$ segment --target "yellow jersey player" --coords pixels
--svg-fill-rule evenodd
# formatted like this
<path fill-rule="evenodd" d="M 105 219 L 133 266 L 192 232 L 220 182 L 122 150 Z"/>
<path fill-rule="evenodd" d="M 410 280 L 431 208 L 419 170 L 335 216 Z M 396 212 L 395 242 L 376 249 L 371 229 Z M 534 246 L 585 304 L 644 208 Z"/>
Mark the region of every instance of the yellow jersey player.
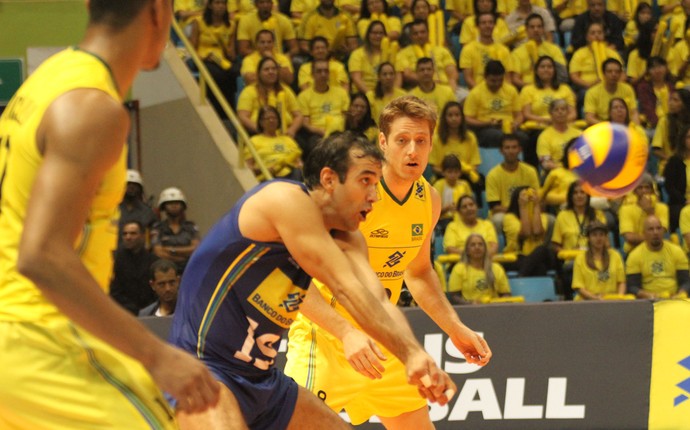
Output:
<path fill-rule="evenodd" d="M 219 387 L 205 367 L 189 355 L 164 343 L 109 298 L 106 291 L 112 270 L 112 253 L 117 242 L 118 208 L 126 184 L 125 143 L 130 121 L 122 102 L 139 70 L 156 68 L 169 34 L 172 13 L 172 0 L 88 0 L 89 24 L 83 42 L 50 58 L 19 88 L 0 119 L 0 358 L 0 429 L 91 429 L 98 428 L 155 429 L 176 428 L 175 418 L 158 386 L 179 400 L 182 411 L 200 411 L 217 402 Z"/>
<path fill-rule="evenodd" d="M 465 356 L 468 362 L 483 365 L 489 362 L 491 352 L 485 340 L 464 325 L 446 299 L 431 263 L 430 252 L 431 233 L 440 215 L 441 200 L 438 194 L 421 175 L 429 158 L 436 113 L 425 103 L 412 95 L 393 100 L 381 113 L 379 143 L 385 155 L 382 178 L 377 187 L 378 200 L 374 203 L 372 212 L 360 226 L 369 247 L 369 261 L 393 304 L 399 299 L 403 279 L 419 305 L 451 338 L 454 344 Z M 360 424 L 376 414 L 388 429 L 433 429 L 428 412 L 427 403 L 419 394 L 417 388 L 407 384 L 404 367 L 398 360 L 358 331 L 358 326 L 325 286 L 316 283 L 319 289 L 311 289 L 289 334 L 289 346 L 286 373 L 321 398 L 335 411 L 346 410 L 354 424 Z M 381 290 L 375 278 L 365 284 Z"/>

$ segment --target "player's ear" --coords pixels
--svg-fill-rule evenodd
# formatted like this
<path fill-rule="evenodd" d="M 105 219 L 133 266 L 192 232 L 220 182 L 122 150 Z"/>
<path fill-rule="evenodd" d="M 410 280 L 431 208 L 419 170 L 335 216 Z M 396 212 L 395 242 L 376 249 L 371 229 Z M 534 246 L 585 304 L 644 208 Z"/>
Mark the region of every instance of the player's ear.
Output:
<path fill-rule="evenodd" d="M 383 132 L 379 132 L 378 139 L 379 148 L 382 150 L 384 150 L 387 143 L 386 137 Z"/>
<path fill-rule="evenodd" d="M 320 182 L 322 187 L 328 192 L 332 191 L 338 178 L 336 172 L 332 169 L 328 167 L 324 167 L 321 171 L 320 176 Z"/>

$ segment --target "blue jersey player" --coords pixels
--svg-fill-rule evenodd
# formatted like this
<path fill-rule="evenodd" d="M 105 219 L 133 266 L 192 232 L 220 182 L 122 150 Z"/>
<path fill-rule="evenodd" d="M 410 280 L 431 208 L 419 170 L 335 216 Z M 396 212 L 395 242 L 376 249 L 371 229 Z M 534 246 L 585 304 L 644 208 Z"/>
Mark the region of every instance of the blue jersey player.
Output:
<path fill-rule="evenodd" d="M 212 229 L 192 257 L 183 277 L 170 341 L 200 358 L 222 384 L 220 400 L 215 407 L 201 413 L 179 413 L 181 428 L 328 429 L 346 428 L 345 423 L 318 398 L 273 367 L 281 334 L 294 320 L 313 276 L 323 281 L 359 324 L 405 364 L 410 382 L 432 401 L 447 402 L 446 389 L 456 389 L 447 374 L 440 370 L 415 339 L 399 310 L 384 297 L 376 297 L 361 283 L 362 274 L 372 270 L 365 258 L 353 259 L 347 255 L 355 252 L 366 253 L 366 243 L 357 228 L 371 210 L 380 176 L 383 156 L 377 146 L 349 132 L 330 136 L 313 150 L 304 168 L 306 186 L 292 181 L 280 180 L 266 182 L 249 191 Z"/>

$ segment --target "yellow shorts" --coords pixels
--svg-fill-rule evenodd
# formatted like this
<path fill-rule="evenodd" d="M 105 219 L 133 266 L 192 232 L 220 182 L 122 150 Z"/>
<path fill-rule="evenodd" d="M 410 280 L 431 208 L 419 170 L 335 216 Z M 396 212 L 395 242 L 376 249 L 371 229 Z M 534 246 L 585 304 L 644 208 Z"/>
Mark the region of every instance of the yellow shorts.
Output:
<path fill-rule="evenodd" d="M 5 429 L 140 429 L 177 429 L 174 413 L 148 373 L 141 364 L 65 320 L 54 320 L 44 323 L 0 321 L 0 428 Z"/>
<path fill-rule="evenodd" d="M 312 324 L 300 314 L 290 328 L 287 358 L 285 373 L 293 378 L 299 385 L 304 386 L 324 401 L 332 409 L 337 412 L 345 409 L 354 425 L 361 424 L 374 415 L 381 417 L 395 417 L 427 406 L 427 401 L 418 394 L 417 388 L 407 383 L 406 368 L 396 357 L 382 348 L 388 360 L 382 362 L 385 368 L 382 379 L 372 380 L 355 371 L 345 358 L 342 343 L 324 330 Z"/>

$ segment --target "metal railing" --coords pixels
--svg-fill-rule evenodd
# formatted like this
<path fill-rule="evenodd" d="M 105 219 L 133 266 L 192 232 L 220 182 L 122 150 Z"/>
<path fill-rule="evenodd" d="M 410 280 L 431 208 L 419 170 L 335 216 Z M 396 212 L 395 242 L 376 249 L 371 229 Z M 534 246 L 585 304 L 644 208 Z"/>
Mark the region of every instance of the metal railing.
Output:
<path fill-rule="evenodd" d="M 199 73 L 198 81 L 200 92 L 200 99 L 202 104 L 206 104 L 207 89 L 211 91 L 223 111 L 227 116 L 237 133 L 237 140 L 239 155 L 239 167 L 244 167 L 245 163 L 244 156 L 244 149 L 247 148 L 266 181 L 274 177 L 266 166 L 251 142 L 249 136 L 237 117 L 233 110 L 203 62 L 177 22 L 173 19 L 172 27 L 178 37 L 182 42 L 190 58 L 195 65 Z"/>

